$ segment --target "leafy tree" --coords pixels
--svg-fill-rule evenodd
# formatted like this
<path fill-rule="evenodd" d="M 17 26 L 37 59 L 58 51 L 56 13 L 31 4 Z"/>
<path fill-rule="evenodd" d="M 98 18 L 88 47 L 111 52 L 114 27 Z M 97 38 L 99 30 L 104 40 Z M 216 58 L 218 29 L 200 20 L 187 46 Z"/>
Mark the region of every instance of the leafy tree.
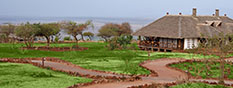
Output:
<path fill-rule="evenodd" d="M 4 42 L 6 38 L 6 35 L 4 34 L 0 34 L 0 42 Z"/>
<path fill-rule="evenodd" d="M 98 37 L 99 36 L 105 40 L 106 43 L 112 36 L 116 36 L 117 34 L 118 33 L 113 30 L 104 28 L 101 28 L 99 31 Z"/>
<path fill-rule="evenodd" d="M 53 36 L 57 35 L 60 31 L 60 25 L 56 23 L 49 23 L 47 24 L 36 24 L 38 25 L 40 29 L 38 33 L 37 32 L 37 36 L 44 36 L 46 38 L 47 42 L 47 46 L 51 45 L 50 44 L 51 36 Z"/>
<path fill-rule="evenodd" d="M 129 23 L 122 23 L 120 28 L 118 32 L 119 36 L 122 35 L 130 35 L 132 32 L 131 27 Z"/>
<path fill-rule="evenodd" d="M 99 30 L 99 32 L 98 36 L 102 37 L 102 38 L 106 40 L 104 41 L 108 41 L 111 37 L 116 36 L 126 35 L 130 35 L 132 32 L 131 28 L 129 24 L 130 23 L 122 23 L 121 25 L 117 24 L 109 23 L 110 24 L 106 24 L 100 28 L 102 29 Z"/>
<path fill-rule="evenodd" d="M 82 34 L 84 35 L 82 36 L 86 36 L 91 40 L 93 39 L 91 38 L 95 35 L 91 32 L 86 32 Z"/>
<path fill-rule="evenodd" d="M 84 37 L 83 32 L 84 31 L 91 27 L 92 28 L 94 28 L 94 24 L 93 26 L 92 21 L 88 20 L 86 23 L 82 24 L 78 24 L 78 32 L 81 36 L 81 38 L 84 42 L 84 38 L 83 35 Z"/>
<path fill-rule="evenodd" d="M 0 26 L 0 32 L 2 36 L 5 36 L 3 37 L 6 41 L 7 42 L 11 39 L 9 38 L 11 34 L 14 34 L 15 26 L 11 24 L 7 24 L 9 25 L 4 25 Z"/>
<path fill-rule="evenodd" d="M 35 36 L 39 30 L 38 26 L 33 25 L 29 23 L 25 24 L 22 24 L 16 28 L 15 33 L 15 35 L 21 38 L 23 38 L 24 42 L 27 47 L 32 47 L 33 45 L 33 43 Z"/>
<path fill-rule="evenodd" d="M 64 28 L 65 29 L 66 29 L 68 34 L 72 35 L 76 41 L 77 42 L 78 42 L 77 35 L 81 34 L 79 35 L 81 35 L 81 39 L 84 40 L 83 35 L 83 31 L 87 30 L 89 27 L 94 27 L 92 23 L 92 21 L 87 21 L 86 23 L 82 24 L 78 24 L 75 22 L 69 21 L 71 22 L 66 23 L 65 22 L 63 26 Z"/>

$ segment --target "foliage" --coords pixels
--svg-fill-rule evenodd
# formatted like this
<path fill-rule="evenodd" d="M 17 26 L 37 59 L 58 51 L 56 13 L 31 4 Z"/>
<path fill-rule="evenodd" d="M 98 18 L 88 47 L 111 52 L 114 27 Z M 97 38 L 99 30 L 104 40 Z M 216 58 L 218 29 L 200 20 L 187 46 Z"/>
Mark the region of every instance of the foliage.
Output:
<path fill-rule="evenodd" d="M 55 23 L 49 23 L 47 24 L 36 24 L 39 26 L 40 30 L 38 31 L 37 36 L 44 36 L 46 38 L 47 42 L 47 46 L 51 45 L 50 44 L 50 39 L 51 41 L 50 37 L 53 36 L 57 35 L 60 31 L 60 27 L 59 24 Z"/>
<path fill-rule="evenodd" d="M 84 40 L 83 35 L 83 31 L 84 31 L 91 27 L 93 28 L 94 27 L 92 23 L 93 22 L 89 20 L 87 21 L 85 22 L 87 23 L 78 24 L 75 22 L 71 22 L 73 21 L 67 22 L 69 23 L 66 22 L 63 27 L 67 30 L 67 33 L 73 36 L 76 41 L 77 42 L 78 42 L 77 35 L 80 34 L 81 35 L 81 39 Z"/>
<path fill-rule="evenodd" d="M 108 23 L 110 24 L 106 24 L 100 28 L 98 36 L 100 36 L 102 38 L 107 42 L 110 38 L 114 36 L 129 35 L 132 33 L 131 27 L 129 23 L 122 23 L 121 25 L 119 24 Z"/>
<path fill-rule="evenodd" d="M 83 36 L 87 36 L 91 41 L 93 39 L 91 38 L 95 35 L 91 32 L 85 32 L 84 31 Z"/>
<path fill-rule="evenodd" d="M 0 34 L 0 42 L 5 42 L 5 39 L 8 37 L 4 34 Z"/>
<path fill-rule="evenodd" d="M 27 47 L 32 47 L 33 45 L 34 39 L 36 35 L 39 30 L 40 29 L 36 26 L 29 23 L 25 24 L 22 24 L 16 28 L 15 32 L 16 36 L 21 37 L 19 38 L 23 38 L 24 42 Z"/>
<path fill-rule="evenodd" d="M 55 39 L 54 39 L 56 43 L 59 42 L 60 37 L 59 36 L 55 36 Z"/>
<path fill-rule="evenodd" d="M 29 64 L 25 64 L 7 63 L 1 63 L 0 61 L 0 80 L 1 78 L 0 84 L 0 88 L 36 88 L 63 88 L 71 86 L 75 84 L 80 83 L 90 82 L 91 80 L 89 79 L 78 77 L 71 76 L 67 74 L 50 70 L 39 68 Z"/>
<path fill-rule="evenodd" d="M 132 36 L 128 35 L 120 35 L 122 36 L 112 38 L 109 42 L 109 45 L 108 46 L 110 50 L 113 50 L 117 48 L 120 49 L 127 49 L 127 45 L 131 44 Z"/>
<path fill-rule="evenodd" d="M 122 23 L 119 30 L 117 31 L 119 36 L 122 35 L 130 35 L 132 32 L 131 27 L 129 23 L 125 22 L 126 23 Z"/>
<path fill-rule="evenodd" d="M 215 61 L 208 61 L 208 63 L 202 62 L 196 62 L 188 63 L 188 62 L 177 64 L 172 65 L 172 67 L 175 67 L 180 69 L 184 71 L 189 71 L 190 74 L 191 72 L 192 76 L 200 76 L 204 78 L 219 78 L 221 71 L 219 70 L 220 66 L 220 63 Z M 226 69 L 224 73 L 226 75 L 224 76 L 230 79 L 233 79 L 233 65 L 230 63 L 226 64 L 224 66 L 225 70 Z"/>
<path fill-rule="evenodd" d="M 1 25 L 0 28 L 0 33 L 2 40 L 3 38 L 5 42 L 9 42 L 10 40 L 10 35 L 15 33 L 14 32 L 14 31 L 16 27 L 14 25 L 10 24 L 6 25 Z"/>
<path fill-rule="evenodd" d="M 72 39 L 69 37 L 64 37 L 64 39 L 62 40 L 66 41 L 70 41 Z"/>
<path fill-rule="evenodd" d="M 101 28 L 99 31 L 98 37 L 99 36 L 105 40 L 105 42 L 109 42 L 108 41 L 112 36 L 116 36 L 117 34 L 117 32 L 113 31 L 115 30 L 105 28 Z"/>

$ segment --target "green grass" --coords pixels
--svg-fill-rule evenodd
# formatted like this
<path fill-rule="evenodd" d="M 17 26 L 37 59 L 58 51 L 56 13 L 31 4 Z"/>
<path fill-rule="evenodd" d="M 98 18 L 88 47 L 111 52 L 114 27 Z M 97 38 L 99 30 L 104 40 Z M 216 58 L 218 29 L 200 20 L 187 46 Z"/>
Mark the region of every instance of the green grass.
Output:
<path fill-rule="evenodd" d="M 200 76 L 204 78 L 218 78 L 220 76 L 220 72 L 219 67 L 220 67 L 220 63 L 212 64 L 210 63 L 206 64 L 202 62 L 195 62 L 191 63 L 185 62 L 186 63 L 175 64 L 170 66 L 175 67 L 181 69 L 185 71 L 189 71 L 193 76 Z M 225 74 L 228 74 L 228 78 L 231 79 L 233 79 L 233 65 L 227 64 L 225 64 L 225 69 L 230 69 L 231 73 L 230 74 L 226 71 L 225 70 Z M 196 69 L 195 71 L 195 67 L 199 69 L 204 69 L 203 71 L 198 74 L 198 70 Z M 206 65 L 209 65 L 211 67 L 210 70 L 205 69 L 207 68 Z M 208 77 L 206 73 L 210 74 Z M 193 69 L 188 69 L 191 67 Z"/>
<path fill-rule="evenodd" d="M 230 87 L 226 87 L 222 85 L 213 85 L 202 83 L 187 83 L 178 85 L 176 85 L 168 88 L 232 88 Z"/>
<path fill-rule="evenodd" d="M 108 50 L 105 46 L 108 44 L 104 43 L 80 43 L 78 44 L 82 47 L 87 47 L 90 49 L 83 51 L 76 51 L 60 52 L 48 51 L 28 50 L 21 50 L 17 48 L 24 46 L 24 44 L 14 44 L 16 45 L 10 44 L 0 44 L 0 58 L 6 58 L 4 57 L 15 58 L 36 57 L 56 57 L 73 63 L 85 68 L 90 69 L 106 71 L 110 71 L 119 73 L 132 74 L 149 74 L 150 72 L 145 69 L 138 66 L 138 64 L 142 62 L 143 61 L 150 59 L 169 58 L 184 58 L 189 59 L 194 57 L 195 58 L 203 58 L 203 56 L 199 55 L 194 55 L 183 53 L 167 53 L 159 52 L 151 53 L 151 57 L 147 57 L 147 52 L 139 50 L 135 51 L 131 50 Z M 69 44 L 51 44 L 52 47 L 69 47 L 75 44 L 73 43 Z M 47 44 L 35 44 L 35 46 L 44 46 Z M 132 46 L 137 46 L 136 44 L 132 44 Z"/>
<path fill-rule="evenodd" d="M 0 63 L 0 88 L 65 88 L 71 86 L 75 84 L 80 83 L 90 82 L 92 80 L 88 79 L 79 77 L 68 76 L 70 75 L 61 72 L 57 72 L 45 69 L 39 68 L 29 64 L 25 64 L 7 63 Z"/>

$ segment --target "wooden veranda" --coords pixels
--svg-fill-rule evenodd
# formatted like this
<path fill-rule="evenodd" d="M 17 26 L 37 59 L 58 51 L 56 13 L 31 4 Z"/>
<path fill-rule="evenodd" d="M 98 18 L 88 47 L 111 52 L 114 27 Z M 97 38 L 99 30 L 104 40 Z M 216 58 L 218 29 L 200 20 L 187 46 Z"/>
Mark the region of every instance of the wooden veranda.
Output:
<path fill-rule="evenodd" d="M 142 40 L 141 38 L 138 44 L 139 48 L 143 50 L 159 51 L 163 51 L 165 52 L 172 51 L 176 51 L 183 50 L 184 48 L 184 39 L 179 39 L 169 38 L 151 37 L 144 37 Z"/>

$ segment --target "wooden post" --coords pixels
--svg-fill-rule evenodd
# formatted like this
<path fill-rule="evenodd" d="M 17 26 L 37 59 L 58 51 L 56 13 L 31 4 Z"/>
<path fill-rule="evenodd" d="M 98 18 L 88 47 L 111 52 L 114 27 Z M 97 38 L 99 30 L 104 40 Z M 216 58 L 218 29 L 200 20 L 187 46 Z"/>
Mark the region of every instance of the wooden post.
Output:
<path fill-rule="evenodd" d="M 45 58 L 42 58 L 42 65 L 44 68 L 44 64 Z"/>
<path fill-rule="evenodd" d="M 150 51 L 148 49 L 148 57 L 150 57 Z"/>
<path fill-rule="evenodd" d="M 152 45 L 151 51 L 154 52 L 154 49 Z"/>

